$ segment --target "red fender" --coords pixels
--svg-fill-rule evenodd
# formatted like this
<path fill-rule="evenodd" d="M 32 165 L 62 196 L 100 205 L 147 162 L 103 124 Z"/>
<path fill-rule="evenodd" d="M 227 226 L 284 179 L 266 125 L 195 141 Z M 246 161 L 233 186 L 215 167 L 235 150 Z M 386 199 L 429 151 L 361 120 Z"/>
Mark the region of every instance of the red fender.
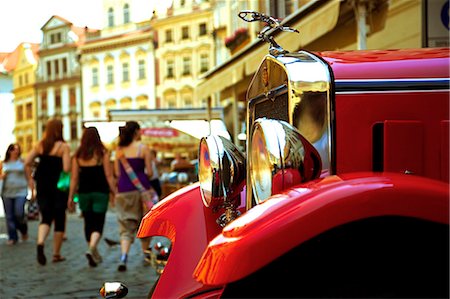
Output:
<path fill-rule="evenodd" d="M 193 278 L 192 274 L 207 245 L 210 240 L 221 232 L 221 227 L 214 221 L 219 215 L 211 213 L 212 211 L 204 206 L 202 201 L 198 183 L 183 188 L 170 195 L 154 206 L 150 212 L 142 219 L 137 235 L 140 238 L 152 236 L 164 236 L 170 239 L 172 243 L 171 253 L 167 264 L 153 294 L 152 298 L 180 298 L 192 293 L 202 291 L 204 286 Z"/>
<path fill-rule="evenodd" d="M 242 278 L 254 272 L 298 245 L 325 231 L 346 223 L 375 216 L 393 215 L 419 218 L 441 223 L 449 224 L 449 184 L 417 176 L 389 173 L 378 174 L 370 173 L 355 173 L 341 176 L 332 176 L 291 189 L 281 194 L 272 196 L 269 200 L 253 208 L 224 228 L 221 234 L 211 241 L 194 272 L 194 276 L 205 285 L 222 285 Z"/>

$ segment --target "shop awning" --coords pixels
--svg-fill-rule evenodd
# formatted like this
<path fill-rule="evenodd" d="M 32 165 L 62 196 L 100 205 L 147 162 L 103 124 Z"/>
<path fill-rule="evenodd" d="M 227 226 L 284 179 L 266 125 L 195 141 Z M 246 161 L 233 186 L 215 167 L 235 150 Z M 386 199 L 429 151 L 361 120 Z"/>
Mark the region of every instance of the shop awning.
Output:
<path fill-rule="evenodd" d="M 198 149 L 199 139 L 212 133 L 216 135 L 220 135 L 230 139 L 230 136 L 224 123 L 223 108 L 212 108 L 209 116 L 211 120 L 209 123 L 206 109 L 194 108 L 187 108 L 183 109 L 172 109 L 110 110 L 109 115 L 110 123 L 121 123 L 125 124 L 125 121 L 138 121 L 141 127 L 141 135 L 142 141 L 159 151 L 179 152 L 184 152 Z M 118 132 L 117 127 L 114 131 Z"/>
<path fill-rule="evenodd" d="M 168 151 L 172 152 L 173 151 L 179 150 L 184 152 L 194 150 L 198 148 L 199 140 L 193 136 L 186 133 L 170 127 L 145 127 L 141 129 L 141 139 L 143 143 L 148 144 L 152 148 L 156 150 L 161 152 Z"/>
<path fill-rule="evenodd" d="M 276 41 L 287 50 L 291 51 L 295 51 L 317 39 L 332 30 L 336 25 L 338 20 L 341 1 L 318 0 L 304 6 L 294 14 L 283 20 L 282 25 L 298 29 L 301 34 L 286 32 L 282 32 L 276 35 Z M 258 39 L 253 42 L 222 64 L 216 67 L 205 74 L 202 81 L 197 88 L 197 94 L 199 99 L 203 99 L 217 92 L 221 92 L 239 83 L 242 79 L 255 73 L 264 56 L 268 53 L 268 44 Z"/>

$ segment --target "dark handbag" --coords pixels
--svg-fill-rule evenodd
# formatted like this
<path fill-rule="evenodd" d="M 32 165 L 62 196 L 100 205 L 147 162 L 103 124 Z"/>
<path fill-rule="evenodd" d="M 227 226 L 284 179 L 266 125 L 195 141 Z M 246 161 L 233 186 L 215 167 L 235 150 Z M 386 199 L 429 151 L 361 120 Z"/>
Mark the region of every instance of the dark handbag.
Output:
<path fill-rule="evenodd" d="M 39 208 L 37 200 L 30 200 L 28 201 L 27 212 L 27 216 L 28 220 L 38 220 L 39 218 Z"/>

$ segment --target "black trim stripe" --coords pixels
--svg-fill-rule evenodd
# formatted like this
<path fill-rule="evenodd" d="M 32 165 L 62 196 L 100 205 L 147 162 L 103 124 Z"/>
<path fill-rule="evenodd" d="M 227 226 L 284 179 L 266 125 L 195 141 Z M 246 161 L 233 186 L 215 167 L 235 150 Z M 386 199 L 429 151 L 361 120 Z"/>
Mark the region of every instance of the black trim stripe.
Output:
<path fill-rule="evenodd" d="M 335 89 L 337 93 L 342 92 L 360 92 L 383 91 L 392 91 L 405 90 L 409 91 L 418 90 L 448 90 L 450 87 L 450 79 L 446 78 L 438 78 L 434 79 L 411 79 L 389 80 L 335 80 Z"/>

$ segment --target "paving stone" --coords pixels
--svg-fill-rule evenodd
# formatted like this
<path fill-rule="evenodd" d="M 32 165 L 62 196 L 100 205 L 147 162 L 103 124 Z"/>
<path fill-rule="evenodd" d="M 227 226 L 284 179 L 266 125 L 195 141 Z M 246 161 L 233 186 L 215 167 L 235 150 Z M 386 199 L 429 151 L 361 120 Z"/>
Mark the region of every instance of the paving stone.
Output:
<path fill-rule="evenodd" d="M 67 229 L 68 239 L 63 243 L 61 254 L 68 260 L 58 263 L 52 263 L 52 232 L 45 243 L 45 252 L 47 259 L 47 266 L 40 266 L 36 260 L 36 241 L 38 221 L 29 221 L 29 241 L 21 242 L 13 246 L 8 246 L 4 237 L 0 239 L 0 299 L 12 299 L 17 298 L 32 299 L 101 298 L 99 291 L 104 281 L 120 281 L 125 283 L 129 288 L 127 299 L 146 298 L 149 291 L 157 279 L 157 275 L 153 268 L 143 263 L 143 257 L 138 240 L 132 245 L 126 272 L 118 272 L 117 267 L 120 255 L 120 245 L 110 247 L 102 240 L 99 245 L 99 249 L 104 261 L 95 268 L 89 267 L 85 254 L 88 247 L 84 238 L 83 219 L 77 214 L 68 214 Z M 118 228 L 114 211 L 108 210 L 103 236 L 115 240 L 119 240 Z M 0 232 L 6 232 L 5 219 L 0 216 Z"/>

